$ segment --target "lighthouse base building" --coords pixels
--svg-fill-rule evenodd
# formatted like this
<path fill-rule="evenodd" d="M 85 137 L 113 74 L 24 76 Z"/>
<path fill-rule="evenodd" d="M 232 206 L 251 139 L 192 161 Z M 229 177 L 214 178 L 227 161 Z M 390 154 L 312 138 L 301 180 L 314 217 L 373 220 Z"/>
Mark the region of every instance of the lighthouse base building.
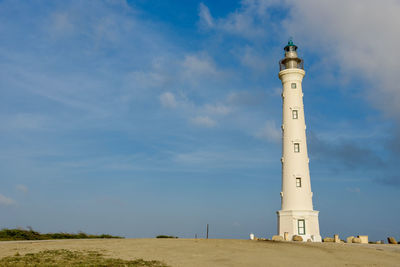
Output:
<path fill-rule="evenodd" d="M 301 236 L 304 242 L 310 240 L 316 242 L 321 242 L 318 216 L 320 212 L 313 209 L 311 184 L 309 168 L 309 162 L 306 138 L 306 129 L 303 100 L 302 81 L 305 74 L 302 59 L 298 58 L 297 53 L 297 46 L 290 40 L 287 46 L 285 46 L 285 57 L 280 62 L 280 68 L 279 77 L 282 83 L 282 101 L 283 105 L 282 128 L 282 176 L 281 209 L 277 212 L 278 218 L 278 234 L 288 240 L 292 240 L 293 236 Z"/>
<path fill-rule="evenodd" d="M 304 242 L 310 240 L 314 242 L 322 242 L 319 230 L 319 224 L 318 215 L 319 211 L 309 210 L 300 211 L 300 210 L 281 210 L 277 212 L 278 216 L 278 235 L 284 237 L 286 232 L 290 241 L 294 235 L 302 236 Z"/>

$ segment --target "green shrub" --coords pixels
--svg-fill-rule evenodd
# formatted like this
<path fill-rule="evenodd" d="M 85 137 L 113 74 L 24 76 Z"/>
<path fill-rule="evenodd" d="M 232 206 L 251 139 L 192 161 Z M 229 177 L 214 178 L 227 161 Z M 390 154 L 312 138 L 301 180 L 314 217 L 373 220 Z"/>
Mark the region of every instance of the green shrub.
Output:
<path fill-rule="evenodd" d="M 42 234 L 32 229 L 27 230 L 21 229 L 2 229 L 0 232 L 0 240 L 37 240 L 60 239 L 70 239 L 103 238 L 122 238 L 122 237 L 103 234 L 101 235 L 89 235 L 80 231 L 78 234 L 64 233 L 50 233 Z"/>
<path fill-rule="evenodd" d="M 155 237 L 158 238 L 177 238 L 179 237 L 173 236 L 163 235 L 159 235 Z"/>

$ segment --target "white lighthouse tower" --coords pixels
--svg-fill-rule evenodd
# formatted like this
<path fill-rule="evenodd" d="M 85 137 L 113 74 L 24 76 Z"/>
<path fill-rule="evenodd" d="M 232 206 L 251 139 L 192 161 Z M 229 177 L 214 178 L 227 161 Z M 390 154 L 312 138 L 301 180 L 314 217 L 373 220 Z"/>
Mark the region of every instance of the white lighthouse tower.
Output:
<path fill-rule="evenodd" d="M 302 80 L 305 74 L 303 67 L 303 60 L 297 56 L 297 46 L 290 40 L 285 48 L 285 57 L 280 62 L 280 68 L 279 77 L 282 83 L 283 89 L 282 97 L 283 105 L 282 135 L 283 141 L 281 163 L 282 161 L 282 181 L 281 202 L 281 210 L 277 211 L 278 217 L 278 234 L 281 236 L 286 236 L 291 240 L 294 235 L 302 236 L 304 242 L 310 239 L 315 242 L 320 242 L 321 238 L 319 228 L 318 211 L 313 210 L 311 184 L 309 170 L 309 160 L 307 151 L 306 134 L 303 99 L 302 84 Z"/>

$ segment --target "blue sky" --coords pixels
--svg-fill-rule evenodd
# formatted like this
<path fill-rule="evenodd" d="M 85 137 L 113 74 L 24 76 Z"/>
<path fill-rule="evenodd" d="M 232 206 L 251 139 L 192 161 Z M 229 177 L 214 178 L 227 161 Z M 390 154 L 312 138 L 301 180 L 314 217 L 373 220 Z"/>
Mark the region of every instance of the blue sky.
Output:
<path fill-rule="evenodd" d="M 248 238 L 249 233 L 269 237 L 276 233 L 276 211 L 280 209 L 281 105 L 278 61 L 283 57 L 283 48 L 291 35 L 305 63 L 306 75 L 303 84 L 314 206 L 320 213 L 320 228 L 323 236 L 368 234 L 373 239 L 384 239 L 387 235 L 400 236 L 400 211 L 399 204 L 400 176 L 397 169 L 400 146 L 400 80 L 396 46 L 400 41 L 398 12 L 400 5 L 397 1 L 284 1 L 266 0 L 220 1 L 6 1 L 0 1 L 0 96 L 0 227 L 32 227 L 43 232 L 60 231 L 116 234 L 128 237 L 153 237 L 159 234 L 169 234 L 184 237 L 204 236 L 206 223 L 210 224 L 210 236 L 217 238 Z"/>

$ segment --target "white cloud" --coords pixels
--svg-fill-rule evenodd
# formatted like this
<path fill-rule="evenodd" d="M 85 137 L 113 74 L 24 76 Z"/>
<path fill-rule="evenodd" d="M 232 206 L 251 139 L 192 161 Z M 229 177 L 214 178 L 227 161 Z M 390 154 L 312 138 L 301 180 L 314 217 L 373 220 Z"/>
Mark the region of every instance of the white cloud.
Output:
<path fill-rule="evenodd" d="M 360 85 L 354 90 L 364 90 L 356 93 L 365 97 L 370 103 L 390 116 L 400 119 L 400 92 L 399 88 L 400 78 L 397 72 L 400 67 L 400 62 L 393 53 L 395 44 L 400 43 L 400 15 L 400 2 L 395 0 L 389 0 L 382 2 L 373 0 L 357 1 L 340 0 L 336 1 L 322 1 L 308 0 L 300 1 L 288 0 L 284 1 L 268 0 L 243 0 L 238 8 L 226 16 L 213 18 L 207 6 L 201 4 L 199 10 L 200 23 L 220 34 L 230 34 L 249 40 L 260 45 L 260 40 L 265 41 L 268 36 L 285 39 L 289 36 L 294 36 L 295 41 L 301 44 L 303 51 L 309 50 L 320 59 L 312 64 L 314 68 L 318 68 L 321 73 L 327 77 L 334 77 L 328 82 L 342 84 L 348 81 L 357 81 Z M 255 46 L 250 45 L 233 49 L 233 53 L 238 56 L 242 64 L 256 70 L 267 67 L 261 57 L 266 55 Z M 289 13 L 284 20 L 271 18 L 271 9 L 276 7 Z M 338 74 L 341 79 L 336 79 Z"/>
<path fill-rule="evenodd" d="M 336 1 L 314 1 L 310 0 L 296 1 L 290 0 L 287 6 L 291 8 L 291 16 L 285 23 L 287 32 L 301 40 L 303 44 L 311 49 L 322 57 L 321 61 L 329 62 L 324 66 L 330 66 L 329 72 L 338 66 L 342 76 L 361 78 L 368 85 L 362 94 L 367 96 L 371 103 L 388 114 L 400 118 L 400 92 L 399 88 L 400 80 L 398 73 L 400 62 L 393 53 L 395 44 L 400 43 L 400 19 L 398 15 L 400 11 L 400 2 L 392 0 L 382 2 L 373 0 L 357 1 L 340 0 Z M 320 68 L 325 68 L 322 63 Z"/>
<path fill-rule="evenodd" d="M 16 202 L 12 199 L 1 194 L 0 195 L 0 205 L 7 206 L 8 206 L 16 204 Z"/>
<path fill-rule="evenodd" d="M 264 124 L 266 125 L 254 135 L 257 137 L 271 142 L 279 143 L 281 140 L 281 132 L 277 127 L 274 121 L 268 121 Z"/>
<path fill-rule="evenodd" d="M 17 186 L 16 184 L 16 189 L 21 192 L 23 193 L 27 193 L 28 191 L 28 187 L 24 185 L 20 184 L 18 184 Z"/>
<path fill-rule="evenodd" d="M 193 151 L 177 153 L 172 155 L 173 161 L 180 164 L 191 166 L 191 170 L 196 165 L 202 167 L 207 166 L 210 168 L 219 168 L 223 167 L 236 168 L 251 168 L 259 164 L 266 165 L 272 164 L 272 165 L 276 164 L 276 159 L 267 157 L 266 158 L 264 149 L 250 149 L 252 150 L 242 149 L 221 147 L 213 145 L 212 147 L 204 147 L 193 150 Z"/>
<path fill-rule="evenodd" d="M 213 75 L 217 74 L 217 72 L 215 64 L 213 60 L 209 57 L 205 55 L 186 55 L 184 60 L 182 64 L 186 72 L 191 76 L 188 77 L 192 77 L 194 75 Z"/>
<path fill-rule="evenodd" d="M 354 188 L 348 187 L 347 186 L 346 191 L 347 191 L 351 193 L 357 193 L 357 194 L 361 192 L 361 189 L 357 187 Z"/>
<path fill-rule="evenodd" d="M 232 92 L 228 94 L 226 102 L 227 101 L 230 105 L 239 106 L 237 105 L 246 106 L 254 106 L 265 105 L 266 96 L 264 91 L 253 92 L 243 91 L 238 91 L 236 92 Z M 277 89 L 281 90 L 283 89 L 279 88 Z"/>
<path fill-rule="evenodd" d="M 258 39 L 266 37 L 267 27 L 265 16 L 267 16 L 267 10 L 275 1 L 259 1 L 245 0 L 239 9 L 231 13 L 225 18 L 214 19 L 211 15 L 208 7 L 203 4 L 200 4 L 199 12 L 200 24 L 201 26 L 238 36 L 249 39 Z"/>
<path fill-rule="evenodd" d="M 194 124 L 198 126 L 210 128 L 215 126 L 217 124 L 214 120 L 207 116 L 199 116 L 192 118 L 191 121 Z"/>
<path fill-rule="evenodd" d="M 243 65 L 247 67 L 252 69 L 253 71 L 257 73 L 261 73 L 265 74 L 269 61 L 270 60 L 266 58 L 266 56 L 261 53 L 256 49 L 247 45 L 242 49 L 236 49 L 238 50 L 233 52 L 239 59 L 242 64 Z"/>
<path fill-rule="evenodd" d="M 46 125 L 51 121 L 45 116 L 40 114 L 20 113 L 19 114 L 15 114 L 3 116 L 0 116 L 1 121 L 3 122 L 0 126 L 1 129 L 8 130 L 44 130 L 48 127 Z"/>
<path fill-rule="evenodd" d="M 162 106 L 168 108 L 176 108 L 177 106 L 177 102 L 173 93 L 169 92 L 166 92 L 160 95 L 160 101 Z"/>
<path fill-rule="evenodd" d="M 223 104 L 218 104 L 210 105 L 212 104 L 207 104 L 204 106 L 205 112 L 206 112 L 210 114 L 217 115 L 226 115 L 230 113 L 231 113 L 232 109 L 229 107 Z"/>
<path fill-rule="evenodd" d="M 206 27 L 211 27 L 215 24 L 214 23 L 213 19 L 211 15 L 208 7 L 202 3 L 200 3 L 199 8 L 199 14 L 201 26 L 202 25 Z"/>
<path fill-rule="evenodd" d="M 73 33 L 75 29 L 75 27 L 71 20 L 70 14 L 66 13 L 62 13 L 56 12 L 52 14 L 51 14 L 48 26 L 49 26 L 49 30 L 51 34 L 55 37 L 67 36 Z"/>

